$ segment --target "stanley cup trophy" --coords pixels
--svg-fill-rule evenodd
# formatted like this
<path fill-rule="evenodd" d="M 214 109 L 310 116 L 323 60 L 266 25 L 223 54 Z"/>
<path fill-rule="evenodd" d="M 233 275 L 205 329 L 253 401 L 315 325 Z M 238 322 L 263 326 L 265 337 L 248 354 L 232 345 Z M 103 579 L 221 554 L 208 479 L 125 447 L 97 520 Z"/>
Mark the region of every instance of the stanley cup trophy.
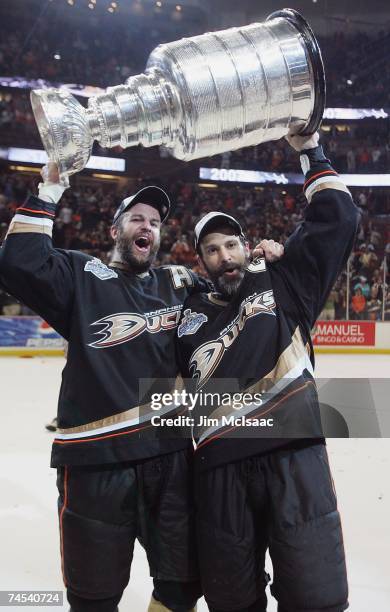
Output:
<path fill-rule="evenodd" d="M 127 79 L 126 84 L 108 88 L 105 93 L 92 96 L 86 109 L 69 93 L 57 89 L 36 90 L 31 93 L 32 108 L 48 158 L 57 163 L 62 177 L 78 172 L 86 166 L 95 140 L 103 147 L 121 146 L 125 148 L 141 144 L 146 147 L 162 145 L 176 158 L 187 161 L 281 138 L 289 132 L 311 134 L 318 128 L 323 115 L 325 102 L 325 80 L 321 53 L 313 32 L 301 15 L 292 9 L 284 9 L 271 14 L 265 22 L 206 34 L 160 45 L 150 54 L 145 72 Z"/>

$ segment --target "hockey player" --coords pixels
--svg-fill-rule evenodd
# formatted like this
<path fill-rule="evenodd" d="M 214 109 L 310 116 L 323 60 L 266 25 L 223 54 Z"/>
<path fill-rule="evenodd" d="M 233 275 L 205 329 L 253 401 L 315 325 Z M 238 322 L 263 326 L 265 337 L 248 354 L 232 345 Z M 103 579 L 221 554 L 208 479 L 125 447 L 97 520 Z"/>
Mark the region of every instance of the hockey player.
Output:
<path fill-rule="evenodd" d="M 183 266 L 151 267 L 159 246 L 161 225 L 169 214 L 170 200 L 161 188 L 149 186 L 122 201 L 114 217 L 111 232 L 115 248 L 110 266 L 82 253 L 53 248 L 51 236 L 57 204 L 67 185 L 60 181 L 57 167 L 50 163 L 41 170 L 44 182 L 39 185 L 39 197 L 32 196 L 16 211 L 0 254 L 0 284 L 39 314 L 69 342 L 67 360 L 63 373 L 58 408 L 58 426 L 53 444 L 51 465 L 58 470 L 60 538 L 63 576 L 72 612 L 114 612 L 129 579 L 135 537 L 139 538 L 146 551 L 155 586 L 149 612 L 186 612 L 193 608 L 200 594 L 194 537 L 191 475 L 192 443 L 177 431 L 151 427 L 150 382 L 159 379 L 174 386 L 177 370 L 174 337 L 184 299 L 193 292 L 207 290 L 209 284 Z M 264 241 L 259 248 L 271 259 L 276 256 L 274 245 Z M 164 408 L 165 416 L 174 416 L 177 407 L 171 405 Z M 146 391 L 140 392 L 139 379 L 146 381 Z"/>
<path fill-rule="evenodd" d="M 186 300 L 178 333 L 179 358 L 183 375 L 195 379 L 197 403 L 192 413 L 197 448 L 195 454 L 198 543 L 202 585 L 210 611 L 261 612 L 267 608 L 265 589 L 268 578 L 264 571 L 265 552 L 268 548 L 273 565 L 273 582 L 271 590 L 278 603 L 278 612 L 340 612 L 348 608 L 348 592 L 342 532 L 321 424 L 313 370 L 314 360 L 310 332 L 339 273 L 352 249 L 359 216 L 349 192 L 324 155 L 316 134 L 311 137 L 288 136 L 289 143 L 301 154 L 301 163 L 305 176 L 304 191 L 308 202 L 303 221 L 286 243 L 284 258 L 267 266 L 262 258 L 249 264 L 247 244 L 240 225 L 233 217 L 220 213 L 209 213 L 198 222 L 195 229 L 197 251 L 217 291 L 193 295 Z"/>
<path fill-rule="evenodd" d="M 193 508 L 189 475 L 192 447 L 189 440 L 151 427 L 150 418 L 153 414 L 146 394 L 140 394 L 138 380 L 159 378 L 174 381 L 177 373 L 174 344 L 174 335 L 184 299 L 192 292 L 207 288 L 207 283 L 180 265 L 150 268 L 159 247 L 160 227 L 168 215 L 170 204 L 167 194 L 157 187 L 146 187 L 123 201 L 115 215 L 111 232 L 115 245 L 113 260 L 109 266 L 83 253 L 52 248 L 51 234 L 57 204 L 66 186 L 60 182 L 57 167 L 51 164 L 43 170 L 44 182 L 39 185 L 39 197 L 32 196 L 16 211 L 0 254 L 0 283 L 41 316 L 69 342 L 67 363 L 63 371 L 58 410 L 58 427 L 53 445 L 51 466 L 58 468 L 60 538 L 63 576 L 72 612 L 114 612 L 128 582 L 135 538 L 139 538 L 146 551 L 155 588 L 150 611 L 169 610 L 185 612 L 193 608 L 200 594 L 193 531 Z M 175 414 L 176 407 L 168 406 L 165 414 Z"/>

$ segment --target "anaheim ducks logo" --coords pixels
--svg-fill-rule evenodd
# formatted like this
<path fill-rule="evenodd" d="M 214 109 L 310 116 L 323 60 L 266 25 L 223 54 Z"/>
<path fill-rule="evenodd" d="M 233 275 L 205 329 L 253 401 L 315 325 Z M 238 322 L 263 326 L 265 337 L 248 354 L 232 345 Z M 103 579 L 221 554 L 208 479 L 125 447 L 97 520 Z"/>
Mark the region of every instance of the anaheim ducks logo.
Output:
<path fill-rule="evenodd" d="M 254 294 L 245 299 L 240 306 L 239 313 L 235 318 L 221 333 L 219 339 L 206 342 L 195 351 L 190 358 L 189 369 L 192 377 L 198 379 L 197 386 L 198 389 L 204 385 L 214 373 L 221 361 L 225 353 L 231 346 L 237 338 L 248 320 L 253 317 L 262 314 L 267 314 L 275 316 L 274 310 L 276 306 L 272 290 L 268 290 L 259 294 Z"/>
<path fill-rule="evenodd" d="M 190 358 L 190 371 L 193 378 L 198 378 L 197 388 L 204 384 L 211 376 L 219 364 L 225 351 L 223 343 L 219 340 L 206 343 L 199 348 L 197 350 Z"/>
<path fill-rule="evenodd" d="M 179 323 L 182 306 L 180 305 L 171 308 L 144 314 L 134 313 L 117 313 L 103 318 L 91 324 L 91 326 L 102 326 L 102 329 L 94 333 L 103 337 L 88 345 L 93 348 L 107 348 L 131 341 L 139 336 L 146 331 L 152 334 L 175 329 Z"/>

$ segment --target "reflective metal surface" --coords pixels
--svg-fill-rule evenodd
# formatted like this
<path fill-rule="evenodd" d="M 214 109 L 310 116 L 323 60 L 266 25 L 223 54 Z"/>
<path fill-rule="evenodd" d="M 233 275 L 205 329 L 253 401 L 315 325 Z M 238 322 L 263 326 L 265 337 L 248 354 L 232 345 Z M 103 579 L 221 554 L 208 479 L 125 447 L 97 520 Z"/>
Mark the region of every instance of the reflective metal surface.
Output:
<path fill-rule="evenodd" d="M 85 110 L 72 95 L 55 90 L 35 90 L 32 94 L 32 106 L 44 145 L 50 159 L 59 163 L 61 174 L 71 174 L 82 169 L 87 162 L 95 139 L 105 148 L 120 145 L 124 148 L 141 144 L 145 146 L 163 145 L 177 158 L 187 161 L 281 138 L 291 130 L 302 133 L 311 133 L 318 128 L 324 109 L 325 84 L 321 55 L 315 38 L 308 25 L 300 15 L 288 8 L 273 14 L 263 23 L 206 34 L 158 46 L 150 55 L 145 73 L 130 77 L 124 85 L 108 88 L 105 93 L 91 97 Z"/>

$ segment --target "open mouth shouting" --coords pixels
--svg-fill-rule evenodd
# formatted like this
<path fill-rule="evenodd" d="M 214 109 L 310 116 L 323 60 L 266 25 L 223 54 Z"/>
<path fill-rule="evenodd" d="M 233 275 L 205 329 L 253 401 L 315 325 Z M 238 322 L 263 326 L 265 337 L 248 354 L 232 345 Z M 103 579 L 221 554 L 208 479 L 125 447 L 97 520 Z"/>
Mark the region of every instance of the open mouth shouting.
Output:
<path fill-rule="evenodd" d="M 237 278 L 240 274 L 240 267 L 235 265 L 235 266 L 232 265 L 222 270 L 220 276 L 222 276 L 227 279 L 233 279 Z"/>
<path fill-rule="evenodd" d="M 150 235 L 141 235 L 134 240 L 134 245 L 136 253 L 143 254 L 141 255 L 146 255 L 150 252 L 152 245 L 152 239 Z"/>

